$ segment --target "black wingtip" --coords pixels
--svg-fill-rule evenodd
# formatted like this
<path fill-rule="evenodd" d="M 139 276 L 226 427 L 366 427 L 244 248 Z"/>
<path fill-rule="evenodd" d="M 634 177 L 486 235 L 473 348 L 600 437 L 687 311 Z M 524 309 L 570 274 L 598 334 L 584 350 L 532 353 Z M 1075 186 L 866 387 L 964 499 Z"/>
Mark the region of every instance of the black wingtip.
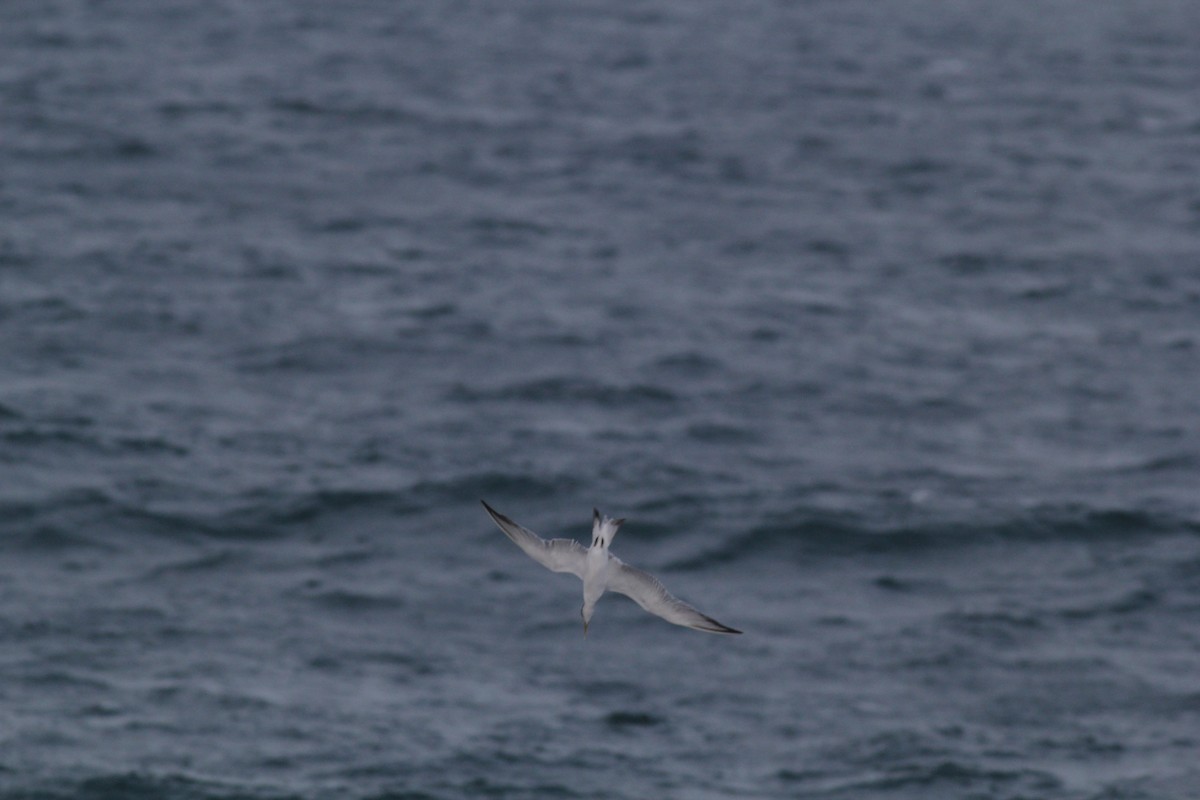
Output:
<path fill-rule="evenodd" d="M 725 625 L 706 615 L 702 615 L 707 623 L 711 624 L 703 627 L 697 627 L 697 629 L 707 632 L 723 634 L 730 634 L 739 635 L 743 633 L 741 630 L 735 629 Z"/>
<path fill-rule="evenodd" d="M 731 628 L 722 625 L 720 628 L 701 628 L 699 629 L 708 632 L 721 634 L 740 635 L 744 632 Z"/>
<path fill-rule="evenodd" d="M 494 520 L 504 520 L 508 521 L 506 517 L 497 511 L 484 501 L 482 499 L 481 503 L 485 509 Z"/>
<path fill-rule="evenodd" d="M 600 512 L 595 507 L 593 510 L 593 516 L 594 522 L 599 522 L 601 517 Z"/>

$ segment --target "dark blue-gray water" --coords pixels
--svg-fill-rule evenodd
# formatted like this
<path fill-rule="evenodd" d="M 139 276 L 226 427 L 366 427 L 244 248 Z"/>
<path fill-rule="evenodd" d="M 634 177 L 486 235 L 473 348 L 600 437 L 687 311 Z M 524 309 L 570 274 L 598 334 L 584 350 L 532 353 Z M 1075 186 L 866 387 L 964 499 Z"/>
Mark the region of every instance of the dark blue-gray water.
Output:
<path fill-rule="evenodd" d="M 933 1 L 492 0 L 403 3 L 302 0 L 7 0 L 0 5 L 0 799 L 9 800 L 368 798 L 762 798 L 1092 800 L 1196 798 L 1200 786 L 1200 5 L 1188 0 Z M 588 537 L 592 507 L 629 519 L 613 549 L 745 636 L 713 637 L 664 624 L 621 597 L 604 598 L 584 640 L 578 580 L 542 571 L 491 525 L 480 498 L 545 536 Z"/>

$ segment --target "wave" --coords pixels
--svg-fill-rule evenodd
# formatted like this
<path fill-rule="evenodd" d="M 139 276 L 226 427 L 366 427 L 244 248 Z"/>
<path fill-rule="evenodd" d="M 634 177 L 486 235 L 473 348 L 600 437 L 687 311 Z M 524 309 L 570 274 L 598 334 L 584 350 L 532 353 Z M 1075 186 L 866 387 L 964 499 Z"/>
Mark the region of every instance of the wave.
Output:
<path fill-rule="evenodd" d="M 1199 521 L 1170 514 L 1134 509 L 1044 508 L 1006 518 L 986 519 L 932 520 L 920 525 L 888 526 L 855 514 L 818 512 L 800 507 L 736 534 L 706 552 L 671 564 L 673 569 L 696 570 L 737 559 L 766 555 L 777 555 L 782 551 L 799 557 L 813 555 L 901 554 L 969 547 L 1004 541 L 1033 544 L 1070 541 L 1092 542 L 1177 534 L 1200 535 Z"/>
<path fill-rule="evenodd" d="M 855 784 L 852 788 L 862 791 L 893 791 L 912 788 L 933 789 L 937 787 L 953 787 L 960 791 L 980 789 L 990 792 L 1003 788 L 1009 791 L 1025 789 L 1040 793 L 1059 790 L 1062 785 L 1061 779 L 1049 772 L 1031 769 L 1003 769 L 948 759 L 934 763 L 903 766 L 888 770 L 883 775 Z"/>
<path fill-rule="evenodd" d="M 5 546 L 31 553 L 49 553 L 85 548 L 113 551 L 132 536 L 149 536 L 168 541 L 191 542 L 213 541 L 262 542 L 285 538 L 299 530 L 309 530 L 331 518 L 354 517 L 397 518 L 454 506 L 476 509 L 480 498 L 548 498 L 576 488 L 576 481 L 568 477 L 485 471 L 443 479 L 427 479 L 393 489 L 323 488 L 300 492 L 254 492 L 228 498 L 220 503 L 193 504 L 183 508 L 156 508 L 97 488 L 51 492 L 35 499 L 0 500 L 0 540 Z M 204 560 L 195 564 L 185 562 L 170 569 L 207 569 L 214 565 Z M 205 558 L 229 559 L 229 554 Z"/>
<path fill-rule="evenodd" d="M 442 480 L 428 480 L 417 483 L 409 490 L 409 494 L 426 502 L 435 501 L 441 503 L 462 501 L 477 504 L 478 500 L 487 496 L 528 497 L 550 497 L 577 487 L 577 480 L 564 476 L 548 476 L 542 477 L 528 474 L 488 471 Z"/>
<path fill-rule="evenodd" d="M 187 456 L 190 451 L 185 447 L 160 436 L 107 436 L 92 429 L 93 419 L 81 418 L 55 424 L 29 424 L 3 431 L 0 435 L 0 442 L 11 448 L 20 448 L 41 454 L 49 452 L 66 452 L 106 456 Z M 0 406 L 0 420 L 5 418 L 5 409 Z"/>
<path fill-rule="evenodd" d="M 686 427 L 686 432 L 688 437 L 693 440 L 709 444 L 728 445 L 734 445 L 761 442 L 761 437 L 757 431 L 745 426 L 714 421 L 692 423 Z"/>
<path fill-rule="evenodd" d="M 708 377 L 724 370 L 726 366 L 723 361 L 709 354 L 691 350 L 687 350 L 658 358 L 653 364 L 654 369 L 684 378 L 697 378 Z"/>
<path fill-rule="evenodd" d="M 314 604 L 329 611 L 356 614 L 378 611 L 387 612 L 403 608 L 405 604 L 404 600 L 397 596 L 387 596 L 338 588 L 321 591 L 307 595 L 307 599 Z"/>
<path fill-rule="evenodd" d="M 176 774 L 156 775 L 137 772 L 127 772 L 95 776 L 68 784 L 27 789 L 18 788 L 11 791 L 0 791 L 0 800 L 16 800 L 20 798 L 37 798 L 41 800 L 111 800 L 116 797 L 125 800 L 160 800 L 165 797 L 174 800 L 282 800 L 296 795 L 266 789 L 240 785 L 235 785 Z"/>
<path fill-rule="evenodd" d="M 611 712 L 605 716 L 604 721 L 610 728 L 621 729 L 633 727 L 646 727 L 662 725 L 665 721 L 662 717 L 642 711 L 619 711 Z"/>
<path fill-rule="evenodd" d="M 418 510 L 419 506 L 408 500 L 402 493 L 383 490 L 336 489 L 318 489 L 299 494 L 265 495 L 242 507 L 227 512 L 224 516 L 234 530 L 244 526 L 265 531 L 278 529 L 314 521 L 327 516 L 342 513 L 369 511 L 399 515 L 403 515 Z"/>
<path fill-rule="evenodd" d="M 515 401 L 537 403 L 590 403 L 607 407 L 619 406 L 672 405 L 678 402 L 678 397 L 669 390 L 656 385 L 638 384 L 618 386 L 586 378 L 566 377 L 552 377 L 520 382 L 490 389 L 480 389 L 459 384 L 450 389 L 447 400 L 468 403 L 499 401 Z"/>

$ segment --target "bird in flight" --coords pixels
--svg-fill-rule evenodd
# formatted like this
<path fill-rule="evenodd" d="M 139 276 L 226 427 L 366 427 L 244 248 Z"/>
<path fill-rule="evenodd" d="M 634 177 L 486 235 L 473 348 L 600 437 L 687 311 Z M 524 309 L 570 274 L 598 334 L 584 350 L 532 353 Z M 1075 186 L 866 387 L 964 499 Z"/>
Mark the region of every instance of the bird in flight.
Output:
<path fill-rule="evenodd" d="M 710 633 L 737 634 L 742 632 L 720 623 L 671 595 L 654 576 L 626 564 L 609 552 L 609 547 L 624 519 L 610 519 L 593 509 L 593 536 L 591 546 L 586 549 L 573 539 L 557 539 L 545 540 L 496 511 L 485 502 L 481 501 L 486 511 L 501 530 L 531 558 L 552 571 L 573 573 L 583 581 L 583 605 L 581 611 L 585 636 L 597 602 L 607 589 L 629 596 L 644 609 L 674 624 Z"/>

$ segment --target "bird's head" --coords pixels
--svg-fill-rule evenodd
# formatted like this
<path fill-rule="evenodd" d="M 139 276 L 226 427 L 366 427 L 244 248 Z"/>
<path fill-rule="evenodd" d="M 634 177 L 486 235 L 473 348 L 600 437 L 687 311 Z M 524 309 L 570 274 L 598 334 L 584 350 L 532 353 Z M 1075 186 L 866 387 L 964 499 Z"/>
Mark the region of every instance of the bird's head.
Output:
<path fill-rule="evenodd" d="M 583 618 L 584 632 L 585 637 L 587 636 L 588 628 L 594 608 L 589 607 L 586 603 L 581 608 L 581 617 Z"/>

